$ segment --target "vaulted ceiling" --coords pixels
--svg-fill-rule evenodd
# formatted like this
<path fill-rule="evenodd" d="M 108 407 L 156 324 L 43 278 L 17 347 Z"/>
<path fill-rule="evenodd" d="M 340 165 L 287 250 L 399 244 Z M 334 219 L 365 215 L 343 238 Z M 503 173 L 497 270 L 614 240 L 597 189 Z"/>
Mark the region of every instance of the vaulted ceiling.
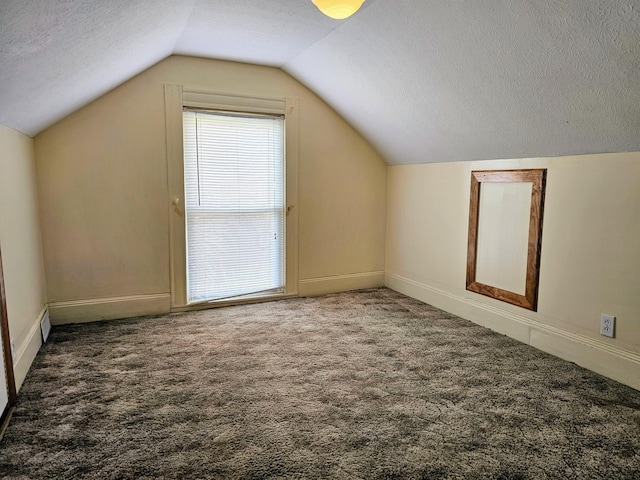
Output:
<path fill-rule="evenodd" d="M 544 156 L 640 150 L 640 0 L 367 0 L 357 15 L 340 22 L 323 16 L 308 0 L 0 0 L 0 122 L 32 137 L 50 125 L 171 54 L 182 54 L 280 67 L 319 95 L 367 138 L 391 164 Z"/>

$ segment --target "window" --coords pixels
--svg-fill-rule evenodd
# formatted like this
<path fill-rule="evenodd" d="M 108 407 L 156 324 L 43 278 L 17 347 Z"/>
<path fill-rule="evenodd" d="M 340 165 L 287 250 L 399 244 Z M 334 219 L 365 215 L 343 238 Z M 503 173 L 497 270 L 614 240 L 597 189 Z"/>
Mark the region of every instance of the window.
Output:
<path fill-rule="evenodd" d="M 179 85 L 165 85 L 165 109 L 167 152 L 171 311 L 182 311 L 206 307 L 207 303 L 232 304 L 264 298 L 283 298 L 297 295 L 298 281 L 298 161 L 298 101 L 296 97 L 260 98 L 244 95 L 188 90 Z M 218 142 L 218 147 L 212 150 L 211 143 Z M 254 276 L 248 275 L 248 270 L 253 270 Z"/>
<path fill-rule="evenodd" d="M 280 293 L 284 291 L 285 273 L 284 136 L 284 120 L 282 116 L 248 114 L 185 109 L 183 117 L 184 139 L 184 164 L 186 227 L 187 302 L 192 303 L 260 293 Z"/>

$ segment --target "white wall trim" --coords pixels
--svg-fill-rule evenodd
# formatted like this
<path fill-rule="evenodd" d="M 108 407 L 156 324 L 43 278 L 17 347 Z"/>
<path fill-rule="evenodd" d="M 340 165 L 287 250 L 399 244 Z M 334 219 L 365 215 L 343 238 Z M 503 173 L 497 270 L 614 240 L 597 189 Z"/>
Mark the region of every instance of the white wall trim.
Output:
<path fill-rule="evenodd" d="M 624 350 L 612 345 L 578 334 L 544 324 L 517 314 L 436 288 L 396 274 L 385 273 L 385 283 L 387 287 L 488 328 L 593 371 L 640 390 L 640 355 Z"/>
<path fill-rule="evenodd" d="M 31 326 L 24 342 L 18 346 L 15 354 L 14 369 L 14 374 L 17 391 L 20 389 L 37 354 L 42 344 L 42 339 L 40 327 L 40 323 L 48 308 L 45 305 Z"/>
<path fill-rule="evenodd" d="M 298 292 L 299 296 L 311 296 L 360 289 L 380 287 L 384 285 L 385 277 L 384 271 L 369 272 L 331 276 L 307 279 L 303 279 L 299 281 Z"/>
<path fill-rule="evenodd" d="M 170 293 L 154 294 L 114 297 L 50 303 L 49 307 L 51 322 L 54 325 L 73 323 L 83 323 L 104 320 L 168 313 L 170 309 Z"/>

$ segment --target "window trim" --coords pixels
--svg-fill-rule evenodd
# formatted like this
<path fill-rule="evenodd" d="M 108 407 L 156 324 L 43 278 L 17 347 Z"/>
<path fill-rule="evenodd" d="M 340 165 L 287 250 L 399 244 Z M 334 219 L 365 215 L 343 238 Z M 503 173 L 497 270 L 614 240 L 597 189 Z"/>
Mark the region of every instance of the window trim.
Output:
<path fill-rule="evenodd" d="M 298 207 L 298 193 L 299 103 L 297 97 L 263 98 L 240 94 L 209 92 L 200 89 L 186 88 L 180 85 L 164 84 L 165 96 L 166 146 L 168 181 L 168 197 L 171 306 L 171 312 L 199 309 L 217 306 L 246 303 L 298 296 Z M 187 301 L 186 280 L 186 243 L 185 231 L 183 133 L 182 119 L 183 107 L 232 111 L 246 113 L 263 113 L 285 115 L 285 161 L 286 183 L 285 191 L 286 219 L 286 280 L 284 293 L 216 300 L 207 303 L 189 305 Z"/>

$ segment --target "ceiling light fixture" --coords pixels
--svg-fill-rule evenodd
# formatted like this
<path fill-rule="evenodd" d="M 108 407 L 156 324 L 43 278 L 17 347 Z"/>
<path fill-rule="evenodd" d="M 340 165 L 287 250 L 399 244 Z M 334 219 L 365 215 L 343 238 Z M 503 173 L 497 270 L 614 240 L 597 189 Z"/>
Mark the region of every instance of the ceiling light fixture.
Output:
<path fill-rule="evenodd" d="M 329 17 L 336 19 L 344 19 L 356 13 L 365 0 L 311 0 L 321 12 Z"/>

